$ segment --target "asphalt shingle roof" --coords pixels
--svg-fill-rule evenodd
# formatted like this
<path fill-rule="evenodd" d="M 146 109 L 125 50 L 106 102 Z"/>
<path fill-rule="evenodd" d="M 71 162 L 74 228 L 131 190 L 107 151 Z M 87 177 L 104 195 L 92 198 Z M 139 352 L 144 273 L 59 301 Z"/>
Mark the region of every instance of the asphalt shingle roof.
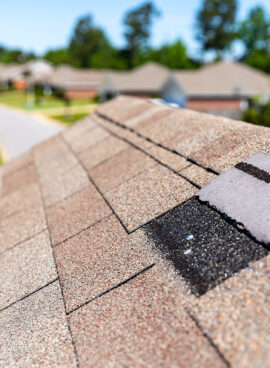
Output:
<path fill-rule="evenodd" d="M 29 152 L 5 165 L 0 170 L 0 367 L 185 367 L 189 368 L 232 367 L 270 367 L 269 342 L 270 309 L 269 254 L 267 244 L 248 227 L 239 225 L 238 213 L 226 211 L 217 201 L 212 207 L 212 193 L 226 190 L 224 177 L 235 170 L 263 188 L 259 198 L 268 198 L 269 184 L 244 172 L 238 164 L 244 161 L 269 174 L 270 130 L 265 128 L 223 118 L 154 104 L 147 100 L 125 97 L 120 97 L 98 107 L 94 113 L 69 129 L 38 145 Z M 269 231 L 269 208 L 263 207 L 262 226 Z M 240 190 L 250 190 L 248 185 Z M 231 186 L 231 198 L 235 189 Z M 247 194 L 244 201 L 250 202 Z"/>
<path fill-rule="evenodd" d="M 214 98 L 221 96 L 239 96 L 252 97 L 263 94 L 270 95 L 270 80 L 269 75 L 241 63 L 233 62 L 221 61 L 216 63 L 207 65 L 195 71 L 179 71 L 174 73 L 174 76 L 187 95 L 191 97 L 200 96 L 210 96 Z"/>
<path fill-rule="evenodd" d="M 263 94 L 270 94 L 270 80 L 269 75 L 243 64 L 239 62 L 233 62 L 221 61 L 216 63 L 207 65 L 195 71 L 177 71 L 173 74 L 186 94 L 191 97 L 196 96 L 210 96 L 213 98 L 220 96 L 241 96 L 252 97 Z"/>

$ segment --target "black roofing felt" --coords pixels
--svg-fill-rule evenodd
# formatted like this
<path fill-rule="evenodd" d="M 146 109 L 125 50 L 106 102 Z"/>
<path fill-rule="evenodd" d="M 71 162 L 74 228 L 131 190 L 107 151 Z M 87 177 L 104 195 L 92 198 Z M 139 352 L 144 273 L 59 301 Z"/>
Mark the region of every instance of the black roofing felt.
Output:
<path fill-rule="evenodd" d="M 169 211 L 165 214 L 145 225 L 144 229 L 147 234 L 154 242 L 156 246 L 174 266 L 180 274 L 188 283 L 192 292 L 198 296 L 202 295 L 236 273 L 247 266 L 251 262 L 260 259 L 268 254 L 268 250 L 232 225 L 223 218 L 221 214 L 202 203 L 195 197 Z"/>

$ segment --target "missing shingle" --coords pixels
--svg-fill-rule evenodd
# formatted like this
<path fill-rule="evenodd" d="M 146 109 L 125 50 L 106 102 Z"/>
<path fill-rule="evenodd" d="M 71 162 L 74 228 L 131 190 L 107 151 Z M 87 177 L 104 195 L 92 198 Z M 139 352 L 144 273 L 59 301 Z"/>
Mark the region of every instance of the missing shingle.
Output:
<path fill-rule="evenodd" d="M 227 279 L 248 266 L 250 262 L 260 259 L 268 254 L 268 250 L 258 243 L 249 238 L 246 234 L 240 232 L 233 226 L 224 220 L 221 215 L 207 206 L 200 203 L 196 197 L 176 207 L 157 219 L 150 222 L 144 226 L 145 232 L 159 250 L 174 266 L 179 273 L 189 285 L 192 292 L 197 296 L 201 296 Z"/>

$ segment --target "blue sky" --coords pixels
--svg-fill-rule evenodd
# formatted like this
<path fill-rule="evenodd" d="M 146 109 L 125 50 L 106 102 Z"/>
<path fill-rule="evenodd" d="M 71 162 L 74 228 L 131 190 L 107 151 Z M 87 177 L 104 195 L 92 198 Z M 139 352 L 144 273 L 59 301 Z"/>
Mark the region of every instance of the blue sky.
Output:
<path fill-rule="evenodd" d="M 77 17 L 86 13 L 93 13 L 96 24 L 105 28 L 111 40 L 116 46 L 122 46 L 124 41 L 122 35 L 123 29 L 121 23 L 123 15 L 125 11 L 143 2 L 142 1 L 130 0 L 118 0 L 114 1 L 104 0 L 48 0 L 44 1 L 38 0 L 12 0 L 14 1 L 1 0 L 0 11 L 0 43 L 13 47 L 21 47 L 27 50 L 33 50 L 38 53 L 42 53 L 49 48 L 63 46 L 67 43 L 71 33 L 72 28 Z M 158 45 L 167 41 L 171 41 L 179 37 L 184 40 L 192 54 L 196 54 L 198 47 L 194 39 L 194 22 L 195 14 L 201 4 L 201 0 L 155 0 L 155 4 L 162 11 L 162 16 L 156 23 L 153 30 L 152 45 Z M 270 14 L 270 0 L 264 0 L 257 1 L 251 0 L 239 0 L 239 7 L 238 18 L 243 18 L 251 7 L 261 3 Z"/>

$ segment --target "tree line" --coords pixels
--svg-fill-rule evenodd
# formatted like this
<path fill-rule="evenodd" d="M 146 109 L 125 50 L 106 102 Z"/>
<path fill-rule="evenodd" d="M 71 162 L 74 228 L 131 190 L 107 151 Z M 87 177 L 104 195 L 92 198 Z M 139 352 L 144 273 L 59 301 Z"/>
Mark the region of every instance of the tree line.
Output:
<path fill-rule="evenodd" d="M 162 14 L 153 2 L 147 2 L 127 11 L 123 18 L 123 23 L 125 44 L 123 48 L 117 48 L 111 42 L 105 31 L 95 23 L 92 15 L 85 15 L 78 19 L 72 33 L 67 47 L 49 50 L 42 56 L 47 60 L 57 65 L 62 63 L 66 63 L 81 68 L 109 68 L 121 70 L 127 70 L 148 61 L 154 61 L 162 64 L 172 69 L 192 69 L 200 66 L 204 57 L 208 53 L 212 53 L 215 59 L 221 59 L 230 52 L 235 43 L 241 44 L 242 52 L 238 59 L 249 65 L 270 73 L 270 17 L 263 7 L 257 6 L 251 8 L 245 19 L 239 22 L 237 18 L 238 0 L 202 0 L 201 5 L 195 16 L 195 37 L 201 50 L 200 58 L 192 58 L 188 53 L 185 43 L 180 38 L 170 43 L 166 43 L 158 47 L 151 47 L 151 36 L 154 24 Z M 15 62 L 22 63 L 37 57 L 34 53 L 27 53 L 17 49 L 8 49 L 0 45 L 0 62 L 6 63 Z"/>

